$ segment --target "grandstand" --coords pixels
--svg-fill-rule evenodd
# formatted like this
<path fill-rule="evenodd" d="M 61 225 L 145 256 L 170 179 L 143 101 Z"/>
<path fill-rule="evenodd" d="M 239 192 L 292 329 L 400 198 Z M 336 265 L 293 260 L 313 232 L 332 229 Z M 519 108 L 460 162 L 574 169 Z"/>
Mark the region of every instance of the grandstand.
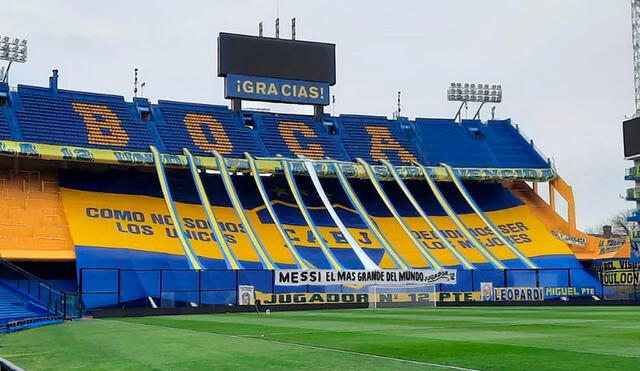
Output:
<path fill-rule="evenodd" d="M 313 116 L 251 111 L 234 112 L 223 106 L 166 101 L 154 104 L 141 97 L 129 102 L 121 96 L 58 89 L 58 74 L 55 70 L 48 87 L 0 85 L 4 103 L 0 108 L 0 151 L 2 155 L 1 256 L 20 265 L 27 262 L 51 284 L 81 295 L 85 309 L 167 306 L 171 307 L 237 304 L 236 290 L 239 285 L 254 285 L 258 298 L 298 289 L 273 286 L 273 269 L 394 269 L 449 268 L 459 270 L 456 285 L 439 285 L 439 292 L 478 292 L 481 282 L 492 282 L 495 287 L 571 288 L 580 295 L 607 295 L 595 272 L 587 270 L 601 259 L 628 255 L 628 242 L 614 251 L 601 252 L 597 247 L 608 241 L 577 232 L 571 190 L 552 166 L 510 120 L 461 120 L 425 118 L 410 119 L 359 115 Z M 304 292 L 358 292 L 358 287 L 304 287 Z M 569 201 L 568 221 L 555 212 L 555 193 Z M 549 204 L 536 194 L 539 183 L 549 182 L 552 196 Z M 68 261 L 53 280 L 49 268 Z M 23 295 L 18 288 L 7 285 L 14 295 Z M 32 297 L 32 305 L 43 304 Z"/>
<path fill-rule="evenodd" d="M 217 39 L 217 76 L 224 79 L 224 105 L 146 98 L 135 67 L 132 97 L 105 93 L 70 83 L 61 89 L 59 70 L 53 70 L 46 83 L 8 85 L 10 66 L 27 61 L 27 40 L 0 35 L 0 39 L 0 91 L 0 370 L 117 369 L 349 369 L 493 370 L 636 369 L 640 351 L 639 321 L 633 307 L 640 304 L 640 229 L 621 236 L 603 227 L 603 234 L 587 234 L 577 229 L 574 192 L 554 163 L 524 133 L 526 123 L 495 116 L 495 104 L 502 103 L 502 85 L 453 82 L 447 88 L 446 100 L 460 104 L 454 117 L 405 117 L 401 91 L 397 91 L 397 109 L 390 117 L 359 112 L 336 112 L 336 44 L 296 39 L 296 18 L 291 19 L 291 39 L 280 38 L 280 2 L 276 2 L 275 37 L 265 36 L 262 21 L 257 36 L 220 32 Z M 468 31 L 425 48 L 413 47 L 446 10 L 436 6 L 418 29 L 393 30 L 413 19 L 400 11 L 387 20 L 392 50 L 416 50 L 398 65 L 417 76 L 440 70 L 444 60 L 463 75 L 523 58 L 535 64 L 531 54 L 470 49 L 471 60 L 458 50 L 470 40 Z M 117 36 L 101 34 L 103 14 L 75 9 L 72 15 L 88 16 L 93 32 L 66 26 L 60 39 L 65 47 L 109 42 L 122 49 L 156 36 L 158 24 L 182 27 L 162 21 L 166 8 L 144 4 L 139 7 L 108 7 L 107 19 L 118 23 Z M 625 156 L 636 161 L 625 178 L 638 184 L 626 194 L 639 208 L 628 220 L 640 220 L 640 146 L 635 146 L 640 126 L 640 0 L 632 0 L 637 115 L 625 122 Z M 385 90 L 385 77 L 407 87 L 406 80 L 396 78 L 393 64 L 365 57 L 378 54 L 380 39 L 365 52 L 352 55 L 384 69 L 363 71 L 367 88 Z M 198 44 L 197 28 L 187 27 L 158 44 L 171 58 L 194 55 L 174 42 Z M 29 34 L 29 24 L 18 18 L 47 15 L 47 27 L 69 20 L 67 9 L 35 11 L 26 5 L 9 25 Z M 244 19 L 254 13 L 244 4 L 230 4 L 205 20 L 208 29 L 222 18 Z M 372 26 L 379 35 L 379 24 L 366 22 L 328 30 L 346 41 Z M 172 6 L 174 18 L 193 20 L 202 5 Z M 249 101 L 299 105 L 288 112 L 248 107 Z M 329 3 L 303 11 L 304 18 L 324 14 L 341 23 Z M 547 76 L 565 76 L 572 69 L 553 66 L 540 67 Z M 409 95 L 425 94 L 421 75 L 411 80 Z M 462 30 L 479 28 L 456 7 Z M 93 66 L 77 56 L 65 68 Z M 115 49 L 111 46 L 94 60 L 109 61 Z M 505 34 L 503 28 L 490 28 L 482 38 Z M 135 38 L 124 37 L 129 20 L 135 25 Z M 489 12 L 500 22 L 501 5 Z M 36 43 L 52 41 L 37 32 Z M 535 87 L 544 95 L 548 81 Z M 415 62 L 428 56 L 435 64 Z M 490 121 L 482 114 L 492 105 Z M 500 77 L 512 85 L 515 76 Z M 435 49 L 444 45 L 453 55 Z M 539 59 L 548 57 L 539 47 Z"/>

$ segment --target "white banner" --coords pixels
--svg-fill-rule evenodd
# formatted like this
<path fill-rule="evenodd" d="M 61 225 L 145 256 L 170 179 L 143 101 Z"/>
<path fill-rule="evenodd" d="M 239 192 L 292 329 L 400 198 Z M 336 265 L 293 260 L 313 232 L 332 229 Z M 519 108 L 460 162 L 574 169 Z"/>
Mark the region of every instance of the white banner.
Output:
<path fill-rule="evenodd" d="M 457 279 L 456 270 L 450 269 L 435 270 L 427 269 L 415 269 L 411 270 L 297 270 L 275 270 L 275 285 L 280 286 L 317 285 L 355 284 L 370 285 L 375 285 L 424 284 L 455 284 Z"/>
<path fill-rule="evenodd" d="M 551 231 L 551 232 L 553 236 L 554 236 L 560 240 L 568 244 L 571 244 L 582 247 L 586 247 L 587 242 L 586 238 L 578 237 L 567 235 L 557 231 Z"/>

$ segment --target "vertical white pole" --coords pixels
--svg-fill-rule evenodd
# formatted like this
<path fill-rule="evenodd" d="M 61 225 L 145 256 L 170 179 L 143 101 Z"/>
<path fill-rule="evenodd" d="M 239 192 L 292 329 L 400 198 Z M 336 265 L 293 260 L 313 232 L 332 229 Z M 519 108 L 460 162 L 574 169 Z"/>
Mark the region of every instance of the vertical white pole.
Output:
<path fill-rule="evenodd" d="M 377 286 L 373 286 L 373 290 L 374 294 L 373 296 L 374 304 L 374 309 L 377 309 Z"/>

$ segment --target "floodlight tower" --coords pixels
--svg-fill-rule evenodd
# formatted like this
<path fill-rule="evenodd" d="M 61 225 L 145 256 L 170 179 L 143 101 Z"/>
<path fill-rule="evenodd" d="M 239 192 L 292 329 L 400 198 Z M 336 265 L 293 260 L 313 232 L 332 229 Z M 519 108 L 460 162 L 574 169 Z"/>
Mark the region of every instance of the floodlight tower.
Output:
<path fill-rule="evenodd" d="M 634 71 L 635 108 L 634 119 L 640 117 L 640 0 L 631 0 L 632 32 L 633 61 Z M 640 158 L 633 158 L 634 164 L 633 168 L 627 169 L 626 180 L 633 180 L 636 186 L 627 190 L 627 195 L 626 199 L 630 201 L 635 201 L 636 205 L 636 209 L 630 217 L 628 217 L 628 221 L 637 222 L 640 226 L 640 194 L 637 193 L 640 189 Z M 640 260 L 639 256 L 640 248 L 640 230 L 637 225 L 631 232 L 630 240 L 631 242 L 631 260 L 637 262 Z M 629 143 L 638 140 L 635 138 L 629 138 Z M 627 140 L 625 132 L 625 149 Z"/>
<path fill-rule="evenodd" d="M 461 109 L 470 102 L 479 102 L 480 104 L 473 118 L 474 119 L 480 119 L 480 111 L 485 103 L 500 103 L 502 100 L 502 89 L 501 85 L 459 83 L 452 82 L 447 90 L 447 97 L 448 101 L 456 101 L 461 102 L 460 106 L 453 121 L 459 122 L 459 118 L 461 122 Z"/>
<path fill-rule="evenodd" d="M 636 109 L 634 117 L 640 116 L 640 0 L 631 0 L 632 28 L 633 57 L 634 73 L 635 101 L 635 107 Z"/>
<path fill-rule="evenodd" d="M 4 60 L 9 62 L 3 77 L 0 82 L 4 83 L 8 82 L 8 77 L 10 68 L 13 62 L 22 63 L 26 62 L 27 58 L 27 39 L 20 39 L 16 38 L 12 40 L 9 37 L 0 35 L 0 60 Z"/>

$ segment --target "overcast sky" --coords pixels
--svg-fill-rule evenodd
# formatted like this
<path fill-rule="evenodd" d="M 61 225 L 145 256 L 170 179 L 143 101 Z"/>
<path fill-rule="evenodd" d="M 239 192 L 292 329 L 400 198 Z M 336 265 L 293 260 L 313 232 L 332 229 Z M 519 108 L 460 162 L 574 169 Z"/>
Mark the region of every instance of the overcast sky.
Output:
<path fill-rule="evenodd" d="M 496 108 L 498 118 L 512 118 L 547 156 L 554 158 L 560 175 L 573 186 L 579 227 L 588 227 L 633 204 L 619 198 L 632 183 L 624 181 L 624 169 L 633 163 L 623 160 L 621 121 L 634 112 L 630 11 L 629 0 L 505 0 L 337 1 L 279 0 L 244 1 L 46 1 L 4 0 L 0 17 L 0 34 L 29 39 L 28 63 L 12 67 L 10 84 L 46 85 L 51 68 L 60 69 L 60 88 L 124 95 L 130 101 L 134 66 L 140 68 L 140 79 L 146 82 L 145 95 L 153 101 L 161 99 L 223 104 L 223 80 L 216 75 L 216 38 L 220 31 L 256 34 L 258 21 L 265 21 L 265 36 L 274 35 L 273 23 L 279 9 L 282 37 L 290 37 L 290 18 L 297 17 L 297 38 L 337 43 L 337 76 L 335 113 L 390 115 L 395 110 L 397 90 L 402 90 L 403 114 L 413 117 L 453 117 L 458 105 L 446 101 L 446 88 L 451 81 L 502 83 L 504 102 Z M 310 112 L 309 107 L 247 103 L 252 107 L 269 107 L 274 110 Z"/>

